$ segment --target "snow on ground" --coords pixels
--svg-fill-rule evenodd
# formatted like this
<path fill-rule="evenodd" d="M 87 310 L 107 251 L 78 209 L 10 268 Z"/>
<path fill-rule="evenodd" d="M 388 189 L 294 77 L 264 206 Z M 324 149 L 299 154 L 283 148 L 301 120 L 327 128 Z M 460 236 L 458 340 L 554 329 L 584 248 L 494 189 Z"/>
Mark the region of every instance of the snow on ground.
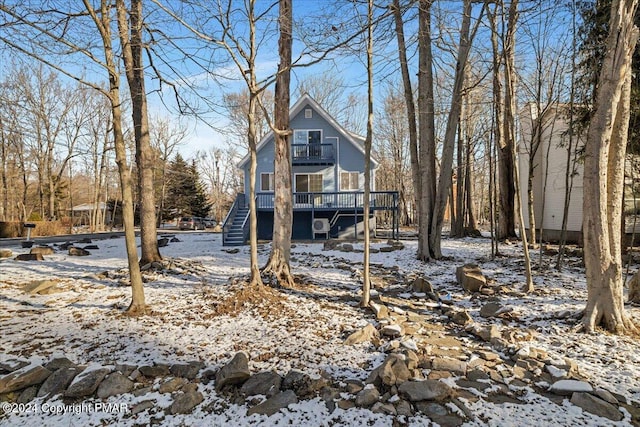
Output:
<path fill-rule="evenodd" d="M 296 244 L 292 257 L 293 271 L 314 284 L 285 294 L 284 306 L 265 306 L 239 312 L 238 316 L 215 315 L 213 310 L 229 292 L 230 277 L 248 274 L 248 247 L 232 254 L 222 247 L 220 234 L 191 232 L 176 234 L 181 241 L 162 248 L 163 257 L 179 260 L 173 274 L 157 273 L 145 286 L 146 299 L 154 314 L 136 318 L 122 315 L 131 298 L 125 275 L 117 272 L 126 267 L 123 238 L 94 241 L 100 248 L 87 257 L 71 257 L 62 250 L 40 262 L 21 262 L 11 259 L 0 259 L 0 363 L 19 357 L 38 364 L 63 355 L 77 363 L 108 365 L 118 363 L 141 365 L 156 362 L 172 363 L 199 360 L 212 367 L 222 367 L 238 350 L 249 353 L 251 371 L 275 370 L 282 375 L 295 368 L 316 376 L 327 373 L 337 380 L 364 379 L 386 356 L 367 344 L 347 346 L 342 343 L 348 334 L 372 321 L 371 313 L 356 307 L 361 284 L 355 272 L 362 261 L 361 244 L 355 244 L 355 252 L 324 251 L 321 243 Z M 553 269 L 550 255 L 545 258 L 546 270 L 536 276 L 537 291 L 530 296 L 516 291 L 524 284 L 523 266 L 517 245 L 500 246 L 504 256 L 490 260 L 490 242 L 486 239 L 444 239 L 443 244 L 444 260 L 424 264 L 415 260 L 416 241 L 404 241 L 405 248 L 396 252 L 371 254 L 371 263 L 380 271 L 395 271 L 403 277 L 424 273 L 438 291 L 469 311 L 476 322 L 485 320 L 478 315 L 482 302 L 463 292 L 456 283 L 455 268 L 467 262 L 477 262 L 491 281 L 514 289 L 508 304 L 512 311 L 506 323 L 522 328 L 530 327 L 538 331 L 530 345 L 547 351 L 554 357 L 575 359 L 581 373 L 594 385 L 608 389 L 636 402 L 640 401 L 640 342 L 631 338 L 602 334 L 588 335 L 576 332 L 575 321 L 587 298 L 584 271 L 577 258 L 571 258 L 562 274 Z M 395 418 L 361 409 L 337 410 L 330 414 L 320 399 L 301 402 L 269 418 L 257 415 L 247 416 L 247 406 L 226 403 L 211 386 L 198 385 L 206 400 L 190 415 L 167 415 L 162 425 L 298 425 L 359 425 L 392 426 Z M 525 404 L 478 402 L 467 405 L 477 418 L 467 425 L 631 425 L 628 415 L 619 424 L 588 414 L 566 400 L 559 405 L 538 394 L 525 395 Z M 0 425 L 143 425 L 154 422 L 145 411 L 134 416 L 121 414 L 80 412 L 68 414 L 14 414 L 0 419 Z M 27 282 L 48 279 L 59 280 L 64 292 L 47 295 L 28 295 L 22 289 Z M 133 404 L 142 399 L 129 394 L 111 398 L 108 402 Z M 428 419 L 422 416 L 403 420 L 406 425 L 429 425 Z M 260 249 L 261 264 L 265 262 L 270 248 L 267 244 Z M 640 308 L 627 307 L 636 320 L 640 320 Z M 17 246 L 10 248 L 17 254 L 29 251 Z M 154 396 L 161 407 L 166 396 Z"/>

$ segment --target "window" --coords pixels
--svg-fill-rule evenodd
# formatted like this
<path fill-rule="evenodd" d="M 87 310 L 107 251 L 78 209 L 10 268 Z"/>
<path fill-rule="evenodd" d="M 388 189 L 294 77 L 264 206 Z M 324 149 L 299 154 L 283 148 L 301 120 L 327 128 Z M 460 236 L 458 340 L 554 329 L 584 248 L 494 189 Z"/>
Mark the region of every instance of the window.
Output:
<path fill-rule="evenodd" d="M 323 174 L 295 174 L 295 192 L 302 193 L 321 193 L 323 190 Z M 297 194 L 295 202 L 298 203 L 311 203 L 311 199 L 310 195 L 304 194 Z M 320 203 L 320 197 L 319 195 L 315 197 L 314 203 Z"/>
<path fill-rule="evenodd" d="M 294 144 L 320 144 L 322 141 L 322 134 L 321 130 L 294 130 Z"/>
<path fill-rule="evenodd" d="M 341 176 L 340 187 L 341 191 L 356 191 L 360 189 L 359 182 L 359 172 L 341 172 Z"/>
<path fill-rule="evenodd" d="M 274 174 L 272 173 L 261 173 L 261 191 L 268 191 L 266 192 L 274 191 Z"/>
<path fill-rule="evenodd" d="M 305 109 L 305 118 L 310 119 L 308 118 L 312 118 L 312 110 L 310 109 Z"/>

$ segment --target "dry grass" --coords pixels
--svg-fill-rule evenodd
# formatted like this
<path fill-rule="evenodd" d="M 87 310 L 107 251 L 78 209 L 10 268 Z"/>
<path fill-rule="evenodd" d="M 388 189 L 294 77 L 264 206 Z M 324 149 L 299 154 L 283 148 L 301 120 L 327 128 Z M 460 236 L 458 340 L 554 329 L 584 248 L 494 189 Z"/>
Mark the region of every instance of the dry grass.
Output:
<path fill-rule="evenodd" d="M 225 315 L 234 317 L 244 311 L 255 310 L 261 316 L 266 319 L 275 316 L 281 317 L 288 314 L 293 314 L 285 303 L 287 297 L 278 291 L 268 286 L 262 285 L 249 285 L 245 282 L 236 282 L 229 290 L 230 294 L 221 301 L 217 303 L 208 317 L 215 317 Z"/>

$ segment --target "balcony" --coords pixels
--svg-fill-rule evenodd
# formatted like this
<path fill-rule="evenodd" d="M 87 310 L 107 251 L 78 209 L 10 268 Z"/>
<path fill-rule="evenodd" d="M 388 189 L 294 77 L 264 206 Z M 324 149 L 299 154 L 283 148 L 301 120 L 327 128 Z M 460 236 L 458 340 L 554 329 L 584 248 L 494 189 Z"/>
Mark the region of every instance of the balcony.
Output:
<path fill-rule="evenodd" d="M 322 144 L 317 143 L 313 144 L 292 144 L 292 165 L 331 165 L 335 164 L 335 153 L 333 144 Z"/>

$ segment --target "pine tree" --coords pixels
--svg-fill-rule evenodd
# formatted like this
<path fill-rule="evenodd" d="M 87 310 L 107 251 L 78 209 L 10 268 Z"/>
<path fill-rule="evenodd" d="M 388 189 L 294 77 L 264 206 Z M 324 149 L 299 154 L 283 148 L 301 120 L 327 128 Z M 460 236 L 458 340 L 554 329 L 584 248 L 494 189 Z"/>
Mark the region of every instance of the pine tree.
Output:
<path fill-rule="evenodd" d="M 166 205 L 166 212 L 162 213 L 168 217 L 190 215 L 204 217 L 208 216 L 210 210 L 212 205 L 208 200 L 205 187 L 200 178 L 195 160 L 189 165 L 179 153 L 175 158 L 169 166 L 168 175 Z"/>

